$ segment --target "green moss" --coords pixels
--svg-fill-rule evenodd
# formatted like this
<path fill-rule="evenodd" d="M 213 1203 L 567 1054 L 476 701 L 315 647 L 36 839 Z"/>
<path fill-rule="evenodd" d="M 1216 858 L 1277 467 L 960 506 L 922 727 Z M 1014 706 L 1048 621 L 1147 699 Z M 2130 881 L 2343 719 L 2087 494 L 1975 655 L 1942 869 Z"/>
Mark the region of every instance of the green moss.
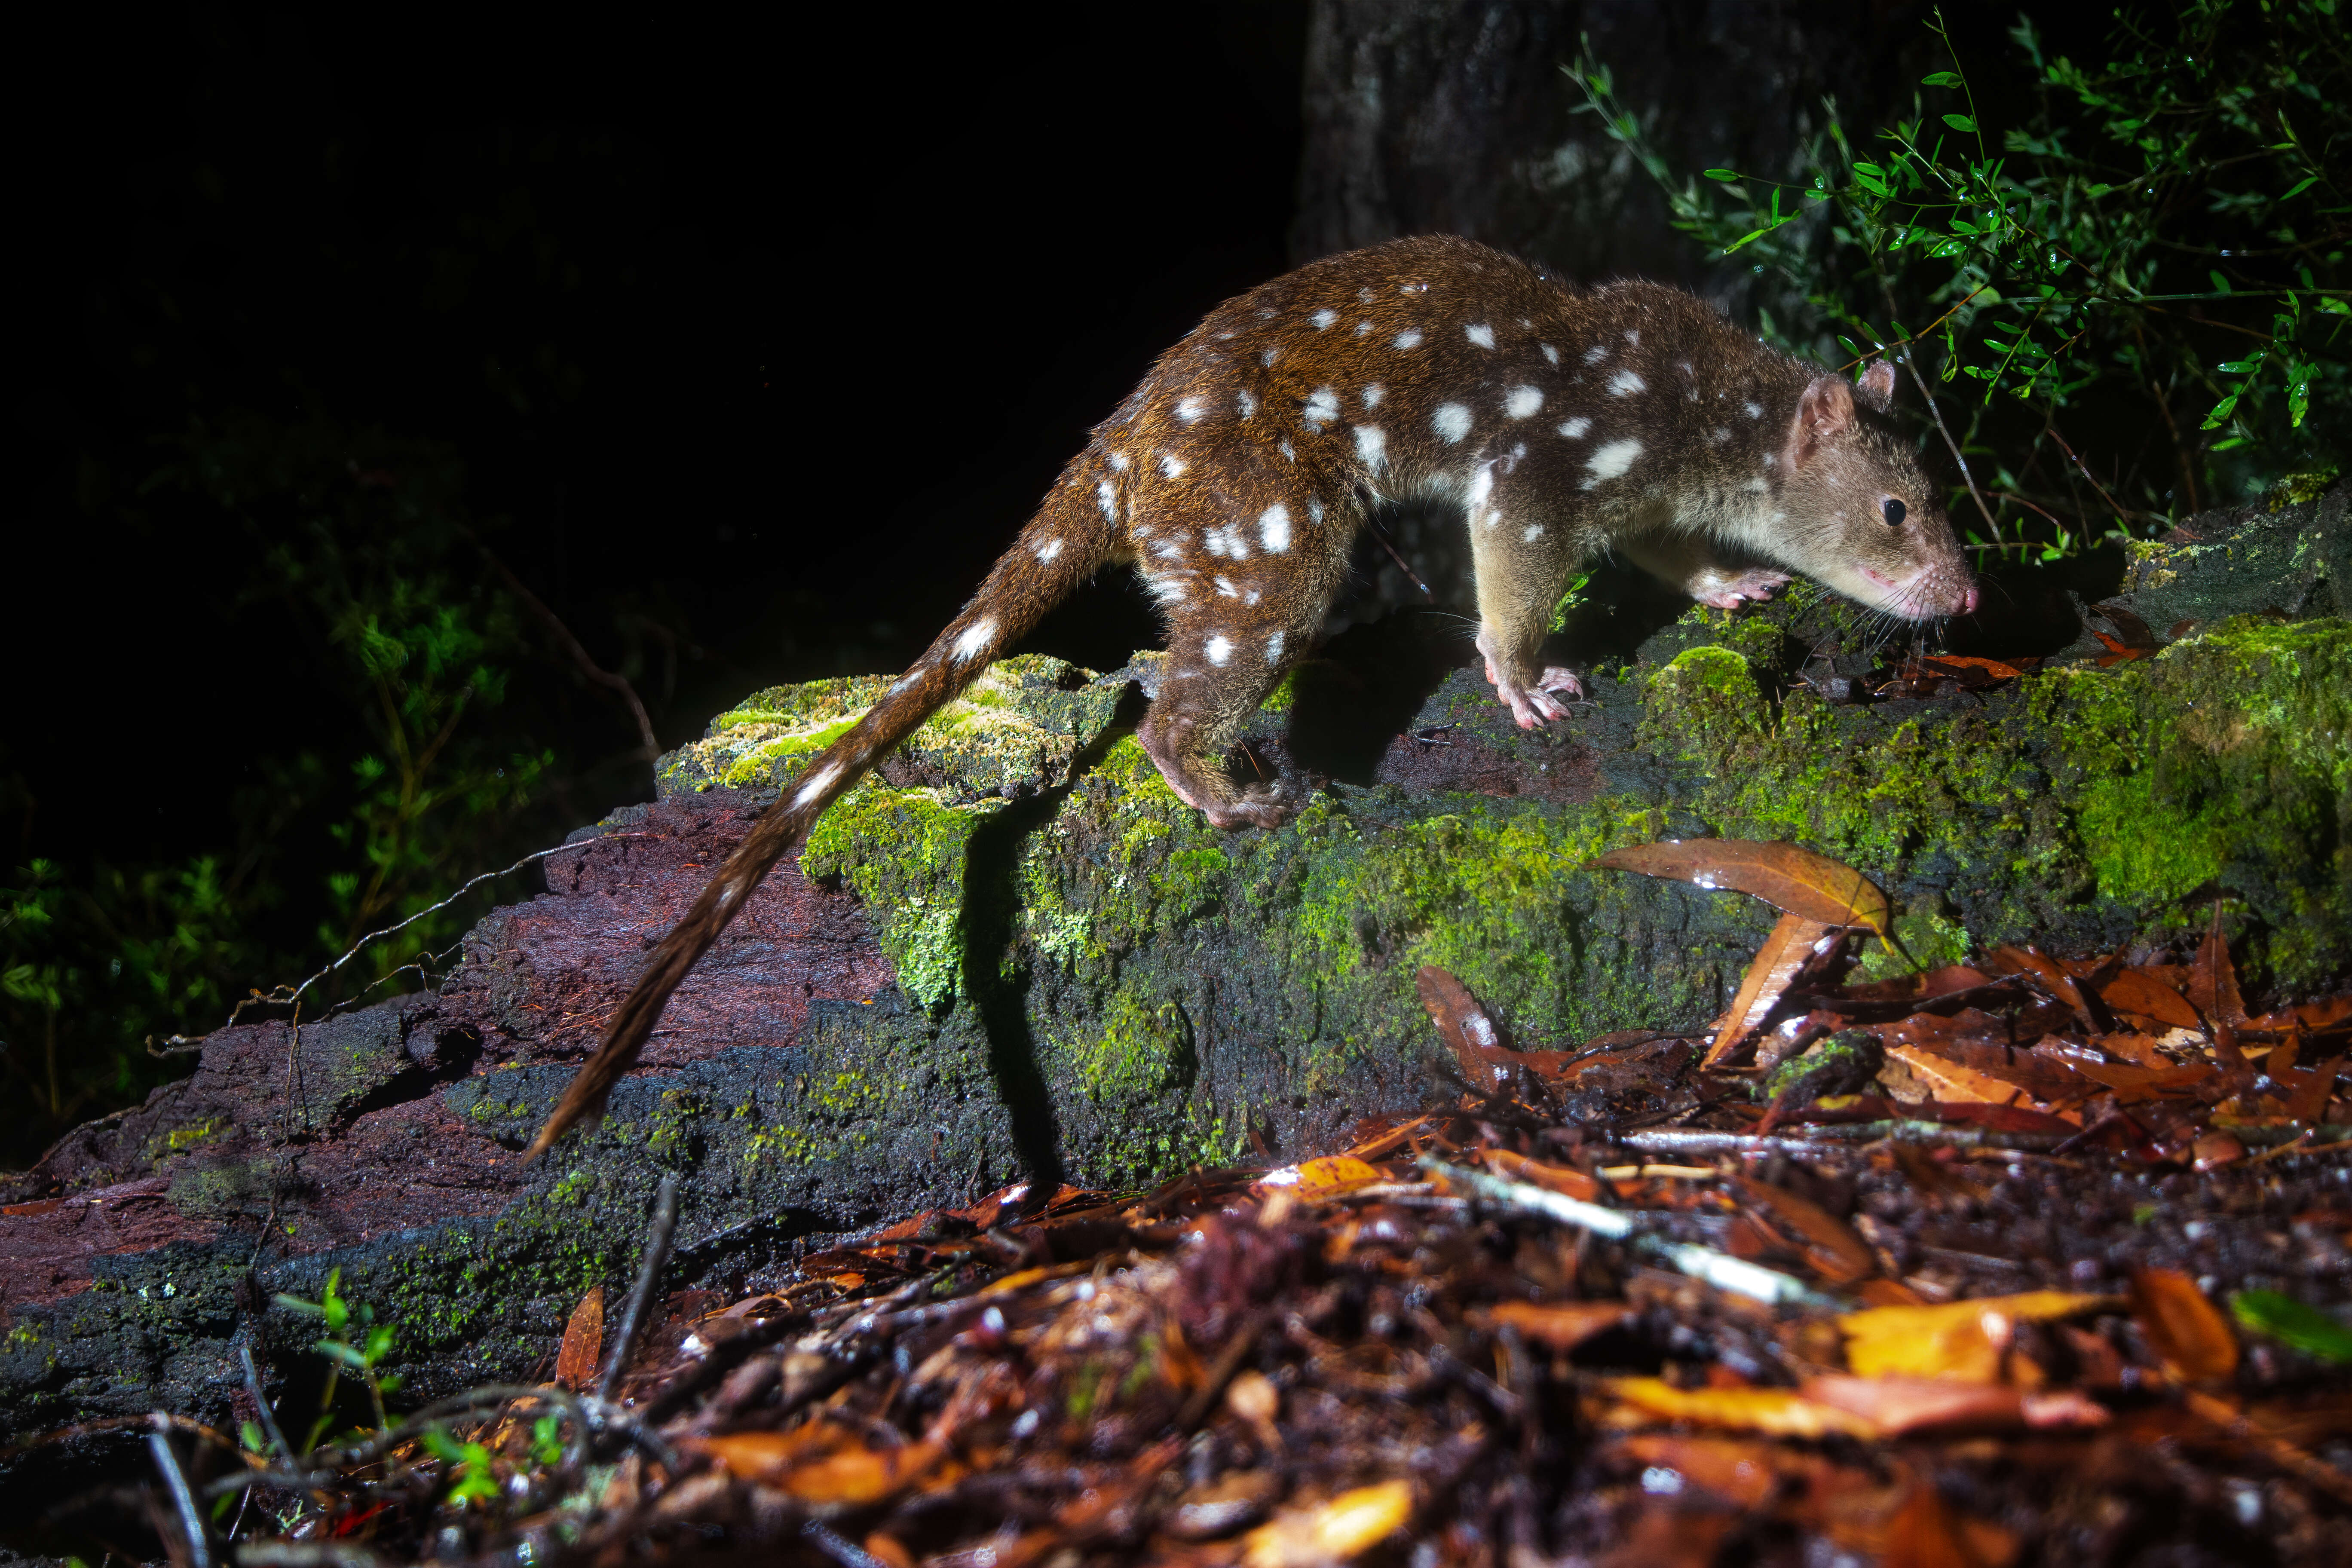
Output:
<path fill-rule="evenodd" d="M 1186 1079 L 1193 1065 L 1191 1026 L 1181 1005 L 1171 999 L 1156 1006 L 1125 991 L 1116 994 L 1099 1025 L 1066 1047 L 1074 1064 L 1076 1081 L 1096 1100 L 1123 1106 L 1140 1105 Z"/>
<path fill-rule="evenodd" d="M 844 798 L 820 818 L 811 832 L 801 861 L 811 878 L 841 878 L 855 889 L 879 924 L 878 938 L 902 988 L 929 1010 L 938 1011 L 957 996 L 965 954 L 961 868 L 972 831 L 1002 805 L 994 801 L 949 806 L 933 789 L 897 790 L 870 783 Z"/>

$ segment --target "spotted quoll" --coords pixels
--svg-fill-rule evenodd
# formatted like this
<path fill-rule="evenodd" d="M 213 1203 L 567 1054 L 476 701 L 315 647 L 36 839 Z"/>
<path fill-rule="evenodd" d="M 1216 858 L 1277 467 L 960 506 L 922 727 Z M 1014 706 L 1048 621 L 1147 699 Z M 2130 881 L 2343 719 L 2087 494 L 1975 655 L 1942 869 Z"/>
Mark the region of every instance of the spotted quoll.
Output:
<path fill-rule="evenodd" d="M 1640 280 L 1580 289 L 1508 256 L 1460 238 L 1423 237 L 1321 259 L 1222 305 L 1166 354 L 1076 458 L 971 602 L 913 667 L 768 811 L 667 939 L 533 1147 L 537 1153 L 572 1121 L 594 1113 L 646 1039 L 667 996 L 769 868 L 827 806 L 1105 563 L 1136 566 L 1168 623 L 1168 659 L 1139 738 L 1176 794 L 1221 828 L 1281 823 L 1297 805 L 1286 785 L 1242 786 L 1226 769 L 1226 752 L 1284 671 L 1307 652 L 1342 584 L 1369 509 L 1383 500 L 1432 497 L 1460 505 L 1470 531 L 1486 675 L 1523 728 L 1561 718 L 1578 678 L 1538 658 L 1550 612 L 1575 566 L 1609 550 L 1714 605 L 1761 598 L 1800 572 L 1864 604 L 1914 621 L 1971 611 L 1978 595 L 1936 492 L 1885 416 L 1893 397 L 1892 367 L 1874 361 L 1853 384 L 1767 349 L 1696 297 Z"/>

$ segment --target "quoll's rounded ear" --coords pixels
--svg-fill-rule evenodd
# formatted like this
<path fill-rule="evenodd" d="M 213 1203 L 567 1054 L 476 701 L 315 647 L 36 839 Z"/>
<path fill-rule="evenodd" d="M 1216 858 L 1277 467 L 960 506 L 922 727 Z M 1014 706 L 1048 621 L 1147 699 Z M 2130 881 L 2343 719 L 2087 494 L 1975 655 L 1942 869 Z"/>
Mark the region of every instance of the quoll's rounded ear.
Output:
<path fill-rule="evenodd" d="M 1849 428 L 1853 423 L 1854 397 L 1846 382 L 1835 374 L 1817 375 L 1800 397 L 1793 435 L 1794 460 L 1801 464 L 1809 459 L 1819 447 Z"/>
<path fill-rule="evenodd" d="M 1885 414 L 1891 411 L 1895 385 L 1895 373 L 1890 362 L 1879 357 L 1869 362 L 1856 378 L 1856 386 L 1863 401 L 1877 413 Z"/>

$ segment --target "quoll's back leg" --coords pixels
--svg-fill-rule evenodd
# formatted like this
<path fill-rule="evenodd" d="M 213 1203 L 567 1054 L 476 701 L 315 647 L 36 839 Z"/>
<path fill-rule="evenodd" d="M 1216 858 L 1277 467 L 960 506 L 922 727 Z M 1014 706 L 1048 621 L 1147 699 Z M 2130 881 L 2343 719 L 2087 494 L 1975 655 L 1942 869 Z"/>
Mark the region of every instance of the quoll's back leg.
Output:
<path fill-rule="evenodd" d="M 1467 509 L 1481 626 L 1475 644 L 1485 657 L 1486 676 L 1521 729 L 1532 729 L 1567 715 L 1568 708 L 1552 694 L 1581 695 L 1581 682 L 1570 669 L 1540 663 L 1542 645 L 1569 573 L 1581 552 L 1557 511 L 1538 503 L 1533 484 L 1513 483 L 1505 460 L 1482 467 L 1471 484 Z"/>
<path fill-rule="evenodd" d="M 1168 656 L 1159 691 L 1139 729 L 1139 740 L 1176 794 L 1220 828 L 1279 826 L 1295 815 L 1301 803 L 1294 782 L 1278 780 L 1242 784 L 1228 767 L 1226 756 L 1305 641 L 1292 628 L 1217 616 L 1212 611 L 1171 617 Z"/>

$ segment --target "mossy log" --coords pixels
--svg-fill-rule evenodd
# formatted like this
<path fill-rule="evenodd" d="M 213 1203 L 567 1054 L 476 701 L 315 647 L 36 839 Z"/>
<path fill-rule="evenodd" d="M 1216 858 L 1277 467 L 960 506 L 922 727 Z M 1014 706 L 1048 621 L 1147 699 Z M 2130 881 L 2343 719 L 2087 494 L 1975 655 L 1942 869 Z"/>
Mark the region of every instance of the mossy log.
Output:
<path fill-rule="evenodd" d="M 797 864 L 781 867 L 683 989 L 604 1123 L 528 1168 L 517 1157 L 641 961 L 761 805 L 879 689 L 876 679 L 763 690 L 661 763 L 659 800 L 617 813 L 546 863 L 548 892 L 483 921 L 438 991 L 316 1023 L 266 1022 L 212 1036 L 194 1077 L 69 1138 L 0 1192 L 0 1441 L 164 1407 L 233 1428 L 243 1402 L 234 1345 L 254 1343 L 278 1394 L 310 1399 L 310 1322 L 270 1304 L 276 1292 L 317 1298 L 329 1271 L 393 1328 L 405 1400 L 544 1368 L 571 1307 L 591 1284 L 625 1289 L 658 1175 L 685 1178 L 673 1289 L 741 1289 L 820 1238 L 1030 1176 L 1116 1187 L 1248 1157 L 1252 1130 L 1286 1154 L 1328 1144 L 1354 1121 L 1449 1091 L 1412 980 L 1432 963 L 1456 973 L 1526 1047 L 1568 1047 L 1608 1029 L 1698 1026 L 1722 1008 L 1774 912 L 1748 898 L 1588 868 L 1602 850 L 1666 836 L 1790 838 L 1860 868 L 1892 895 L 1910 953 L 1931 964 L 2013 940 L 2077 953 L 2193 937 L 2219 901 L 2250 990 L 2296 994 L 2352 969 L 2352 568 L 2343 489 L 2281 511 L 2216 515 L 2109 568 L 2162 647 L 2120 660 L 2087 636 L 2018 681 L 1919 700 L 1870 700 L 1847 681 L 1870 626 L 1802 587 L 1758 612 L 1675 611 L 1652 630 L 1628 588 L 1586 626 L 1592 701 L 1545 733 L 1519 733 L 1478 678 L 1458 620 L 1401 616 L 1343 635 L 1267 704 L 1255 756 L 1331 779 L 1284 829 L 1220 834 L 1170 794 L 1130 734 L 1157 658 L 1101 678 L 1042 657 L 1008 659 L 824 819 Z M 102 1431 L 6 1458 L 0 1511 L 38 1496 L 59 1467 L 129 1453 L 130 1433 Z M 2081 620 L 2056 592 L 2049 642 L 2077 638 Z M 2020 576 L 2005 596 L 2030 608 L 2036 580 Z"/>

